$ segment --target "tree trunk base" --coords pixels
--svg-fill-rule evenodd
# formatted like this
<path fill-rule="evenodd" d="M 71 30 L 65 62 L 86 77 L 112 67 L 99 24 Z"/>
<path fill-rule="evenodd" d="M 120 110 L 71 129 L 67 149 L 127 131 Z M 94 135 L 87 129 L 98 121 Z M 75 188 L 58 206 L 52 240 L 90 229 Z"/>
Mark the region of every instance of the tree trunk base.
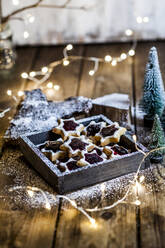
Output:
<path fill-rule="evenodd" d="M 144 126 L 147 127 L 152 128 L 154 119 L 152 117 L 148 117 L 146 114 L 144 117 Z"/>
<path fill-rule="evenodd" d="M 163 160 L 163 156 L 161 155 L 159 156 L 150 158 L 151 163 L 161 163 Z"/>

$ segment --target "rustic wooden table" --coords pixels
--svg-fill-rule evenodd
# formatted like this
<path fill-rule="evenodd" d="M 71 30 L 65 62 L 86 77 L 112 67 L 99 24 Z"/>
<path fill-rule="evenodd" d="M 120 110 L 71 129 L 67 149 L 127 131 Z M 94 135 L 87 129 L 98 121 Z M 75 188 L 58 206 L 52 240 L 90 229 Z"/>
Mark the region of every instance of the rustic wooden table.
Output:
<path fill-rule="evenodd" d="M 15 147 L 5 147 L 0 163 L 0 247 L 4 248 L 9 247 L 15 248 L 26 247 L 30 248 L 37 247 L 51 248 L 74 247 L 102 248 L 107 247 L 146 247 L 148 248 L 165 247 L 165 210 L 164 206 L 165 194 L 165 187 L 164 182 L 165 172 L 163 164 L 153 166 L 146 174 L 145 189 L 140 197 L 142 204 L 139 206 L 129 203 L 121 204 L 107 212 L 92 213 L 98 224 L 97 228 L 92 228 L 85 217 L 64 202 L 64 201 L 54 204 L 50 196 L 54 194 L 53 189 L 45 183 L 33 169 L 25 162 L 19 149 Z M 160 64 L 164 80 L 165 80 L 165 58 L 164 54 L 165 44 L 164 40 L 159 42 L 148 42 L 138 43 L 135 57 L 132 57 L 113 68 L 107 64 L 101 65 L 95 77 L 88 76 L 88 71 L 94 67 L 92 63 L 81 61 L 72 64 L 67 67 L 57 67 L 53 73 L 50 79 L 61 86 L 60 90 L 54 97 L 55 101 L 71 96 L 82 95 L 93 98 L 109 93 L 118 92 L 130 94 L 132 99 L 132 105 L 136 106 L 139 101 L 143 79 L 149 48 L 154 45 L 158 48 Z M 8 125 L 10 119 L 14 113 L 17 103 L 12 100 L 12 98 L 6 95 L 7 89 L 10 89 L 16 94 L 18 90 L 32 89 L 34 84 L 20 77 L 21 72 L 36 70 L 54 60 L 62 58 L 62 54 L 63 46 L 55 47 L 27 47 L 17 48 L 17 54 L 18 56 L 16 66 L 9 72 L 0 72 L 0 111 L 9 106 L 12 106 L 12 110 L 0 121 L 0 132 L 1 137 Z M 114 180 L 106 183 L 104 195 L 97 196 L 98 187 L 95 186 L 85 190 L 70 195 L 73 198 L 81 202 L 84 207 L 89 207 L 98 205 L 105 206 L 117 199 L 121 196 L 127 187 L 129 181 L 129 177 L 116 181 Z M 118 44 L 85 45 L 76 45 L 72 53 L 87 56 L 98 56 L 103 57 L 109 53 L 115 56 L 129 49 L 130 44 Z M 38 193 L 33 197 L 30 197 L 24 189 L 25 186 L 36 186 L 42 189 L 50 201 L 52 208 L 48 210 L 44 208 L 44 200 L 42 194 Z M 136 110 L 134 122 L 138 136 L 139 129 L 145 133 L 144 128 L 139 128 L 140 123 L 136 117 Z M 22 188 L 14 190 L 15 186 L 22 186 Z"/>

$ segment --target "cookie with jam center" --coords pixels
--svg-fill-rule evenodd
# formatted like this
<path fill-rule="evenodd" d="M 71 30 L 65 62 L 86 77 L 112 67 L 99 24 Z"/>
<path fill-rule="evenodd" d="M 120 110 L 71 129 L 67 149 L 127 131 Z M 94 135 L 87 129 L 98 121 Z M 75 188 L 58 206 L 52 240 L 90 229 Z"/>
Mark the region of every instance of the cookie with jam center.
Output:
<path fill-rule="evenodd" d="M 80 136 L 82 131 L 83 131 L 84 127 L 84 125 L 83 124 L 79 124 L 75 119 L 76 118 L 72 118 L 68 119 L 62 119 L 58 120 L 59 125 L 58 126 L 53 128 L 52 131 L 52 132 L 57 134 L 61 136 L 64 141 L 68 139 L 69 136 L 78 136 L 76 137 Z"/>
<path fill-rule="evenodd" d="M 101 146 L 105 146 L 111 143 L 118 143 L 120 141 L 120 137 L 124 134 L 125 134 L 126 130 L 125 128 L 118 126 L 120 125 L 116 122 L 114 122 L 114 123 L 105 127 L 101 128 L 100 132 L 96 135 L 98 140 L 100 140 L 100 144 Z"/>

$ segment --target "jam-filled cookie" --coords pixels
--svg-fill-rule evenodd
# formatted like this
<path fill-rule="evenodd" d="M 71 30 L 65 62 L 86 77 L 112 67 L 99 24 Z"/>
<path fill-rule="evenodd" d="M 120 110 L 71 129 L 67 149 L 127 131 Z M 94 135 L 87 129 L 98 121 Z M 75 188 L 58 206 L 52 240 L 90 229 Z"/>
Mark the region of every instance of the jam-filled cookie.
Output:
<path fill-rule="evenodd" d="M 75 158 L 70 158 L 65 162 L 61 162 L 63 161 L 58 160 L 57 164 L 57 168 L 62 172 L 75 170 L 75 169 L 79 168 L 77 165 L 77 160 L 80 158 L 78 157 L 73 157 Z"/>
<path fill-rule="evenodd" d="M 104 158 L 100 156 L 95 152 L 85 153 L 87 152 L 83 153 L 82 157 L 78 162 L 77 160 L 77 164 L 79 167 L 86 166 L 92 164 L 94 164 L 99 163 L 104 161 Z"/>
<path fill-rule="evenodd" d="M 105 146 L 109 144 L 110 143 L 118 143 L 120 140 L 121 135 L 125 134 L 126 130 L 125 128 L 118 126 L 120 125 L 116 122 L 115 122 L 112 124 L 102 128 L 98 134 L 96 135 L 98 140 L 100 140 L 100 144 L 101 146 Z"/>
<path fill-rule="evenodd" d="M 70 136 L 80 136 L 81 133 L 84 128 L 84 125 L 83 124 L 79 124 L 74 118 L 70 118 L 70 119 L 63 120 L 63 119 L 58 120 L 59 125 L 58 126 L 53 128 L 52 131 L 53 132 L 59 135 L 61 135 L 64 141 Z"/>
<path fill-rule="evenodd" d="M 94 144 L 88 139 L 85 138 L 85 136 L 78 137 L 70 136 L 66 142 L 60 146 L 60 149 L 64 151 L 67 151 L 69 155 L 69 157 L 73 157 L 78 156 L 84 151 L 84 152 L 88 152 L 92 150 L 94 148 Z"/>
<path fill-rule="evenodd" d="M 113 150 L 115 156 L 116 155 L 121 155 L 119 156 L 125 155 L 131 152 L 122 146 L 120 146 L 116 144 L 110 148 Z"/>
<path fill-rule="evenodd" d="M 85 128 L 83 131 L 83 134 L 90 138 L 95 144 L 96 138 L 96 134 L 100 132 L 101 128 L 105 127 L 106 125 L 106 123 L 104 122 L 100 122 L 96 123 L 95 121 L 91 121 Z"/>
<path fill-rule="evenodd" d="M 44 146 L 44 147 L 41 148 L 41 152 L 48 158 L 53 162 L 60 158 L 62 158 L 66 156 L 66 152 L 60 150 L 60 146 L 63 144 L 63 140 L 61 139 L 59 139 L 55 141 L 47 141 Z"/>

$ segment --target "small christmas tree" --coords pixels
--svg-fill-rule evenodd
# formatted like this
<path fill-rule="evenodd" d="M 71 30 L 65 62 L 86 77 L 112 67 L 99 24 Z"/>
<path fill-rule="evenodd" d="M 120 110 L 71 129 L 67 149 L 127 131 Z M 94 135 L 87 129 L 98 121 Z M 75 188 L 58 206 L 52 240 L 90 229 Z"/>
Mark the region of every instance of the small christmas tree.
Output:
<path fill-rule="evenodd" d="M 161 126 L 161 123 L 158 115 L 156 113 L 154 120 L 152 129 L 151 133 L 151 137 L 149 147 L 150 150 L 162 147 L 164 146 L 165 148 L 165 138 L 163 130 Z M 152 155 L 150 156 L 153 161 L 153 158 L 155 163 L 156 159 L 158 159 L 158 162 L 160 162 L 159 160 L 163 159 L 162 158 L 162 154 L 164 154 L 165 150 L 165 149 L 161 149 L 161 150 L 156 151 L 150 154 Z"/>
<path fill-rule="evenodd" d="M 149 54 L 148 62 L 146 66 L 146 70 L 144 79 L 143 96 L 141 101 L 140 106 L 145 113 L 149 120 L 150 119 L 154 119 L 155 114 L 156 114 L 160 117 L 163 111 L 164 107 L 164 89 L 163 82 L 159 66 L 157 51 L 155 47 L 151 47 Z"/>

